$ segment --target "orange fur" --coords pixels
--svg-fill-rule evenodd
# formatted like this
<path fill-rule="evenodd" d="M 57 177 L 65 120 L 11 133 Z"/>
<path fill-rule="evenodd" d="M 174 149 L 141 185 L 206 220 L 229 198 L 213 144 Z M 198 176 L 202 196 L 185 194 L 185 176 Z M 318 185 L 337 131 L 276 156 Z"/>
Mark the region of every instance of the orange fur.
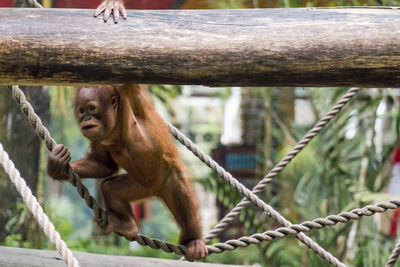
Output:
<path fill-rule="evenodd" d="M 188 252 L 186 258 L 191 261 L 203 258 L 208 254 L 204 241 L 201 237 L 201 226 L 198 214 L 198 203 L 189 179 L 185 174 L 185 167 L 172 140 L 168 129 L 163 120 L 156 112 L 153 106 L 152 100 L 144 85 L 125 85 L 120 87 L 112 86 L 107 86 L 77 89 L 76 98 L 74 102 L 76 115 L 83 134 L 91 141 L 90 149 L 84 158 L 71 163 L 73 170 L 82 177 L 105 178 L 100 184 L 100 188 L 107 210 L 109 218 L 108 231 L 113 231 L 130 239 L 136 237 L 138 229 L 131 206 L 131 202 L 154 196 L 160 198 L 172 213 L 181 230 L 180 243 L 188 246 Z M 49 156 L 48 171 L 51 176 L 57 179 L 65 179 L 61 166 L 65 165 L 65 148 L 59 148 Z M 115 175 L 119 168 L 123 168 L 127 173 L 120 175 Z"/>

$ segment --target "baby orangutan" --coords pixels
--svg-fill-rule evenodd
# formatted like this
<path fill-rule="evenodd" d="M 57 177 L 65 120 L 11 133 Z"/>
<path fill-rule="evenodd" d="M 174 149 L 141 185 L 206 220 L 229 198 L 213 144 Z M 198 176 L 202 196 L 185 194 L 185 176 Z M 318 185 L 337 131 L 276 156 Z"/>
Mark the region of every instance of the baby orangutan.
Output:
<path fill-rule="evenodd" d="M 107 231 L 113 231 L 129 239 L 136 238 L 138 230 L 131 204 L 135 201 L 154 196 L 160 198 L 170 210 L 181 229 L 180 243 L 189 247 L 185 259 L 192 261 L 205 258 L 208 253 L 204 241 L 201 236 L 201 225 L 198 213 L 198 203 L 192 187 L 184 172 L 185 167 L 170 136 L 169 131 L 164 122 L 154 109 L 151 97 L 143 85 L 125 85 L 120 87 L 114 86 L 107 86 L 83 88 L 77 89 L 74 105 L 76 117 L 83 135 L 90 140 L 90 147 L 87 153 L 83 158 L 71 163 L 72 169 L 82 178 L 105 178 L 100 183 L 100 189 L 108 214 L 108 223 Z M 57 145 L 50 154 L 47 167 L 48 172 L 51 177 L 58 180 L 67 180 L 66 168 L 70 160 L 70 154 L 64 145 Z M 127 173 L 117 175 L 118 168 L 123 168 Z"/>

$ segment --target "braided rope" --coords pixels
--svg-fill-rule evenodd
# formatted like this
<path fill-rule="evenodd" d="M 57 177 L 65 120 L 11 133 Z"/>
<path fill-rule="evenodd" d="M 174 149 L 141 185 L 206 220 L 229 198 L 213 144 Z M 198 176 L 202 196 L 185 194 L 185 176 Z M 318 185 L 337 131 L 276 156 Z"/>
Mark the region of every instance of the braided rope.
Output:
<path fill-rule="evenodd" d="M 27 117 L 29 122 L 36 132 L 39 137 L 44 140 L 49 151 L 53 149 L 57 143 L 51 136 L 47 128 L 43 124 L 41 120 L 34 110 L 30 103 L 26 99 L 24 94 L 17 85 L 11 87 L 13 99 L 20 105 L 22 111 Z M 77 174 L 73 172 L 71 166 L 68 164 L 67 169 L 68 179 L 71 184 L 76 187 L 78 194 L 84 199 L 86 203 L 94 212 L 94 216 L 96 220 L 100 222 L 100 224 L 105 225 L 107 224 L 107 216 L 105 210 L 100 207 L 96 201 L 90 194 L 87 188 L 82 184 L 81 179 Z M 39 8 L 44 8 L 35 0 L 25 0 L 27 4 L 32 7 Z"/>
<path fill-rule="evenodd" d="M 32 106 L 27 100 L 23 92 L 16 86 L 12 86 L 12 95 L 14 100 L 21 106 L 21 110 L 25 115 L 31 125 L 35 130 L 38 136 L 46 141 L 47 148 L 51 151 L 56 144 L 55 140 L 51 137 L 49 132 L 35 113 Z M 100 221 L 103 226 L 107 224 L 106 219 L 107 219 L 105 211 L 101 208 L 93 197 L 91 197 L 89 192 L 86 187 L 82 184 L 79 176 L 75 174 L 69 165 L 67 171 L 70 183 L 75 186 L 79 195 L 84 198 L 87 205 L 94 210 L 96 220 Z M 149 246 L 156 249 L 161 249 L 166 252 L 170 253 L 173 252 L 179 255 L 184 255 L 186 252 L 186 246 L 178 246 L 141 235 L 137 237 L 138 244 Z M 262 209 L 270 213 L 272 217 L 278 221 L 281 225 L 288 226 L 292 224 L 288 221 L 270 206 L 256 196 L 254 197 L 248 194 L 250 191 L 242 185 L 237 181 L 230 181 L 237 187 L 244 192 L 244 195 L 252 199 Z M 297 237 L 310 248 L 323 258 L 336 266 L 344 266 L 340 262 L 329 253 L 324 250 L 317 244 L 308 237 L 300 233 Z"/>
<path fill-rule="evenodd" d="M 228 172 L 210 157 L 197 147 L 194 143 L 175 127 L 167 121 L 165 121 L 171 132 L 173 136 L 183 144 L 195 155 L 203 162 L 217 173 L 221 177 L 225 180 L 238 192 L 246 197 L 251 203 L 267 212 L 268 215 L 276 220 L 279 224 L 287 227 L 292 224 L 286 219 L 278 212 L 269 205 L 267 204 L 251 191 L 243 185 Z M 328 252 L 321 247 L 315 242 L 311 239 L 302 233 L 298 233 L 297 236 L 307 247 L 311 249 L 321 257 L 329 262 L 335 266 L 345 266 L 338 259 L 334 257 Z"/>
<path fill-rule="evenodd" d="M 244 247 L 253 244 L 257 244 L 263 241 L 269 241 L 276 238 L 281 238 L 289 234 L 299 234 L 300 232 L 309 231 L 312 229 L 319 229 L 327 226 L 331 226 L 340 222 L 344 223 L 352 219 L 358 219 L 363 216 L 370 216 L 378 212 L 384 212 L 388 209 L 394 209 L 400 206 L 400 201 L 393 200 L 391 201 L 365 207 L 361 209 L 355 209 L 350 212 L 343 212 L 337 215 L 331 215 L 325 218 L 319 218 L 312 221 L 307 221 L 300 224 L 292 225 L 288 227 L 282 227 L 272 231 L 268 231 L 261 234 L 256 234 L 249 237 L 243 237 L 236 240 L 230 240 L 224 243 L 216 244 L 213 246 L 208 246 L 208 251 L 211 253 L 220 253 L 226 250 L 232 250 L 238 247 Z M 156 249 L 161 249 L 167 252 L 174 252 L 177 254 L 182 255 L 186 252 L 186 248 L 183 246 L 178 246 L 155 239 L 150 239 L 140 235 L 136 240 L 142 245 L 146 245 Z M 1 154 L 0 160 L 3 161 L 3 155 Z"/>
<path fill-rule="evenodd" d="M 260 199 L 228 173 L 221 167 L 217 165 L 213 166 L 217 172 L 222 177 L 234 188 L 258 207 L 261 208 L 282 225 L 288 226 L 292 224 L 270 206 Z M 107 224 L 107 219 L 105 211 L 99 206 L 93 197 L 91 197 L 86 187 L 80 182 L 80 177 L 73 172 L 71 167 L 68 165 L 68 179 L 77 189 L 79 195 L 84 198 L 87 205 L 94 210 L 95 218 L 103 224 Z M 344 264 L 341 263 L 328 252 L 327 252 L 308 237 L 301 233 L 298 233 L 298 238 L 310 248 L 327 261 L 337 266 L 341 266 Z M 28 117 L 32 126 L 34 126 L 36 121 L 41 122 L 39 117 L 35 114 L 37 118 L 24 112 Z M 35 1 L 37 0 L 27 0 L 28 2 L 36 7 L 43 7 Z M 204 162 L 208 162 L 213 165 L 212 160 L 208 155 L 202 159 Z M 143 236 L 139 243 L 145 243 L 145 239 Z M 51 137 L 45 140 L 52 140 L 52 144 L 56 143 Z M 33 112 L 33 109 L 28 102 L 29 105 L 27 111 L 29 112 L 29 106 Z M 165 244 L 164 249 L 170 248 L 163 242 L 161 243 Z M 156 245 L 157 241 L 156 240 L 150 245 Z M 13 86 L 13 91 L 18 88 L 17 86 Z M 46 142 L 47 147 L 49 148 L 48 142 Z M 175 127 L 175 132 L 180 132 L 176 129 Z M 21 110 L 24 111 L 23 109 L 21 104 Z M 170 127 L 174 127 L 168 123 Z"/>
<path fill-rule="evenodd" d="M 284 225 L 284 218 L 280 214 L 273 210 L 273 208 L 267 204 L 242 184 L 228 172 L 211 158 L 211 157 L 206 154 L 199 148 L 194 143 L 175 127 L 171 123 L 167 122 L 166 123 L 172 134 L 177 137 L 180 141 L 185 143 L 185 146 L 190 147 L 190 149 L 198 158 L 215 171 L 222 178 L 226 181 L 240 194 L 248 199 L 256 206 L 260 208 L 264 211 L 271 214 L 271 218 L 272 217 L 277 220 L 280 224 Z"/>
<path fill-rule="evenodd" d="M 21 110 L 28 120 L 31 126 L 35 129 L 36 133 L 41 139 L 45 141 L 47 149 L 50 151 L 55 147 L 56 143 L 54 139 L 51 136 L 47 128 L 43 124 L 41 120 L 34 110 L 32 106 L 26 99 L 25 95 L 19 87 L 15 85 L 11 87 L 13 99 L 20 105 Z M 96 201 L 90 194 L 87 188 L 82 184 L 81 179 L 78 175 L 73 172 L 71 167 L 69 164 L 67 168 L 68 179 L 71 184 L 76 187 L 78 194 L 84 199 L 86 203 L 94 212 L 95 219 L 103 224 L 106 224 L 107 218 L 105 211 L 100 207 Z"/>
<path fill-rule="evenodd" d="M 314 229 L 319 229 L 328 226 L 333 226 L 339 222 L 343 223 L 361 218 L 363 216 L 370 216 L 376 213 L 380 213 L 384 212 L 388 209 L 394 209 L 400 207 L 400 201 L 396 200 L 392 200 L 374 205 L 370 205 L 360 209 L 355 209 L 350 212 L 343 212 L 337 215 L 331 215 L 325 218 L 319 218 L 312 221 L 307 221 L 300 224 L 292 225 L 288 227 L 282 227 L 273 231 L 269 231 L 259 234 L 255 234 L 249 237 L 242 237 L 236 240 L 230 240 L 224 243 L 215 244 L 214 246 L 208 246 L 209 253 L 220 253 L 226 250 L 232 250 L 238 247 L 246 247 L 251 244 L 257 244 L 263 241 L 269 241 L 276 238 L 281 238 L 289 234 L 297 234 Z M 68 252 L 72 256 L 72 252 L 65 248 L 60 247 L 66 244 L 62 240 L 58 242 L 59 235 L 55 230 L 51 222 L 47 222 L 48 219 L 34 197 L 32 195 L 30 189 L 26 187 L 25 181 L 20 177 L 19 172 L 15 168 L 0 144 L 0 162 L 14 183 L 28 205 L 28 206 L 36 218 L 46 217 L 43 219 L 38 219 L 39 223 L 44 222 L 40 224 L 50 239 L 57 247 L 64 258 L 68 256 Z M 135 240 L 142 245 L 146 245 L 156 249 L 160 248 L 168 252 L 174 252 L 182 256 L 187 250 L 184 246 L 178 246 L 155 239 L 151 239 L 141 236 Z M 77 264 L 71 258 L 68 264 Z M 67 265 L 70 266 L 79 266 L 77 265 Z M 49 223 L 52 225 L 46 226 Z"/>
<path fill-rule="evenodd" d="M 221 220 L 211 232 L 204 239 L 209 240 L 214 237 L 226 227 L 240 212 L 245 207 L 251 202 L 265 211 L 280 223 L 286 226 L 273 231 L 268 231 L 261 234 L 256 234 L 249 237 L 242 237 L 236 240 L 230 240 L 224 243 L 217 244 L 208 248 L 210 253 L 220 253 L 223 251 L 260 243 L 262 241 L 271 240 L 278 237 L 282 237 L 288 234 L 295 234 L 308 246 L 329 262 L 337 266 L 345 266 L 330 254 L 326 252 L 302 232 L 311 230 L 313 228 L 321 228 L 327 225 L 333 225 L 339 222 L 346 222 L 351 219 L 357 219 L 364 215 L 371 215 L 377 212 L 383 212 L 392 207 L 376 206 L 370 206 L 366 213 L 360 214 L 358 218 L 352 217 L 348 214 L 342 213 L 338 215 L 333 215 L 300 224 L 293 225 L 271 207 L 254 195 L 262 190 L 271 180 L 271 178 L 276 177 L 286 166 L 324 127 L 341 109 L 351 98 L 357 92 L 358 88 L 353 88 L 332 108 L 330 112 L 317 123 L 307 134 L 251 191 L 246 188 L 208 156 L 201 151 L 177 129 L 168 122 L 166 123 L 174 136 L 190 150 L 241 194 L 245 196 L 237 206 Z M 51 151 L 56 143 L 51 137 L 47 129 L 42 124 L 40 119 L 34 112 L 32 107 L 26 100 L 22 92 L 14 93 L 19 87 L 13 86 L 13 96 L 16 101 L 21 105 L 21 109 L 28 118 L 31 125 L 35 128 L 38 135 L 45 140 L 47 148 Z M 91 197 L 87 189 L 80 181 L 80 177 L 73 172 L 70 166 L 68 166 L 68 174 L 69 180 L 77 189 L 80 196 L 84 198 L 88 206 L 94 210 L 95 218 L 99 219 L 106 224 L 106 213 L 97 203 L 95 199 Z M 139 235 L 135 240 L 142 245 L 150 246 L 155 249 L 161 249 L 167 252 L 174 252 L 180 255 L 184 255 L 186 251 L 186 246 L 179 246 L 169 243 Z M 393 266 L 400 253 L 400 242 L 397 243 L 389 260 L 386 266 Z M 43 8 L 36 0 L 26 0 L 29 5 L 39 8 Z M 71 259 L 75 261 L 72 266 L 79 266 L 75 258 Z M 21 93 L 26 104 L 21 103 Z M 41 213 L 48 219 L 39 205 Z M 33 214 L 40 224 L 40 222 L 37 215 Z M 32 212 L 34 207 L 28 205 Z M 54 225 L 50 223 L 54 232 Z M 68 252 L 72 255 L 72 252 L 67 248 Z M 46 230 L 41 223 L 42 229 Z M 60 254 L 65 255 L 59 250 Z M 16 184 L 18 190 L 22 193 Z M 349 217 L 340 217 L 345 215 Z M 26 185 L 22 178 L 23 184 Z M 2 150 L 1 143 L 0 148 Z"/>
<path fill-rule="evenodd" d="M 78 267 L 80 266 L 77 260 L 73 255 L 71 250 L 67 247 L 66 243 L 62 240 L 60 234 L 56 230 L 53 224 L 45 213 L 30 189 L 27 185 L 25 181 L 21 176 L 19 171 L 15 167 L 14 163 L 9 157 L 7 153 L 0 142 L 0 163 L 22 197 L 24 201 L 46 235 L 49 239 L 56 247 L 63 260 L 66 262 L 69 267 Z"/>
<path fill-rule="evenodd" d="M 385 265 L 385 267 L 393 267 L 396 262 L 400 254 L 400 240 L 398 240 L 390 256 L 388 261 Z"/>
<path fill-rule="evenodd" d="M 251 191 L 255 194 L 260 192 L 268 185 L 270 181 L 280 173 L 297 154 L 301 152 L 304 147 L 308 145 L 308 144 L 342 109 L 351 99 L 358 92 L 359 88 L 351 88 L 331 109 L 303 138 L 299 143 L 288 152 L 285 156 Z M 204 240 L 209 241 L 215 237 L 227 227 L 240 213 L 250 202 L 248 199 L 244 198 L 227 214 L 214 227 L 206 236 Z M 196 146 L 193 146 L 191 142 L 178 133 L 173 126 L 168 125 L 173 135 L 177 139 L 197 156 L 199 152 Z M 222 168 L 214 169 L 214 167 L 219 165 L 214 161 L 210 164 L 206 163 L 210 168 L 214 170 L 219 174 L 224 170 Z M 204 154 L 199 158 L 203 161 Z M 226 175 L 225 170 L 222 174 Z"/>
<path fill-rule="evenodd" d="M 211 253 L 220 253 L 226 250 L 232 250 L 238 247 L 244 247 L 253 244 L 257 244 L 263 241 L 269 241 L 276 238 L 281 238 L 289 234 L 304 234 L 299 232 L 309 231 L 315 228 L 319 229 L 328 226 L 332 226 L 339 222 L 345 223 L 351 219 L 359 219 L 362 215 L 370 216 L 377 212 L 383 212 L 389 209 L 394 209 L 400 206 L 400 201 L 390 201 L 385 203 L 381 203 L 373 206 L 368 206 L 361 209 L 356 209 L 350 212 L 343 212 L 337 215 L 331 215 L 325 218 L 319 218 L 312 221 L 307 221 L 300 224 L 291 225 L 287 227 L 281 227 L 274 231 L 270 231 L 260 234 L 256 234 L 249 237 L 242 237 L 236 240 L 230 240 L 224 243 L 216 244 L 213 246 L 208 246 L 208 251 Z M 184 255 L 186 252 L 186 246 L 178 246 L 155 239 L 151 239 L 144 236 L 139 236 L 136 240 L 139 244 L 149 246 L 155 249 L 161 249 L 167 252 L 173 252 L 179 255 Z"/>
<path fill-rule="evenodd" d="M 51 151 L 56 144 L 55 140 L 51 136 L 49 132 L 35 112 L 31 104 L 27 101 L 25 96 L 21 89 L 16 85 L 11 87 L 13 99 L 19 104 L 24 115 L 27 117 L 30 124 L 35 130 L 36 134 L 43 140 L 44 140 L 49 151 Z M 68 175 L 68 179 L 71 184 L 76 187 L 78 193 L 85 201 L 89 208 L 93 209 L 95 219 L 103 225 L 107 225 L 107 215 L 105 211 L 90 194 L 87 188 L 82 184 L 81 179 L 77 174 L 73 172 L 72 168 L 69 165 L 67 171 Z M 185 246 L 168 243 L 142 235 L 140 235 L 134 240 L 143 246 L 148 246 L 154 249 L 160 249 L 168 253 L 175 253 L 179 255 L 185 255 L 187 250 Z"/>
<path fill-rule="evenodd" d="M 318 218 L 311 221 L 306 221 L 299 224 L 295 224 L 288 227 L 281 227 L 277 229 L 255 234 L 250 236 L 245 236 L 235 240 L 230 240 L 223 243 L 217 243 L 208 249 L 213 253 L 220 253 L 227 250 L 232 250 L 238 247 L 246 247 L 252 244 L 258 244 L 264 241 L 270 241 L 277 238 L 281 238 L 291 234 L 295 235 L 301 232 L 306 232 L 315 229 L 320 229 L 329 226 L 333 226 L 339 223 L 345 223 L 351 220 L 357 220 L 364 216 L 371 216 L 377 213 L 382 213 L 390 209 L 395 209 L 400 207 L 400 200 L 391 200 L 386 202 L 382 202 L 374 205 L 369 205 L 362 208 L 353 209 L 351 212 L 342 212 L 336 215 L 330 215 L 324 218 Z M 394 262 L 389 261 L 387 266 L 393 266 Z M 395 249 L 399 254 L 399 244 L 397 244 Z"/>

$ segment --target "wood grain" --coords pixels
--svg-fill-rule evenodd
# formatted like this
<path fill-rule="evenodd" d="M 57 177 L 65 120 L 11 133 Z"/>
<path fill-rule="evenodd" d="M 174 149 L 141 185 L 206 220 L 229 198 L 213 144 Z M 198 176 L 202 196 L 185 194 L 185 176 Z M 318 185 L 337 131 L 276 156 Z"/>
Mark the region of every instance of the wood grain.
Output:
<path fill-rule="evenodd" d="M 0 84 L 57 85 L 142 83 L 163 84 L 196 84 L 216 86 L 335 86 L 386 87 L 400 87 L 400 8 L 371 8 L 322 8 L 223 10 L 132 10 L 128 12 L 128 19 L 115 24 L 111 20 L 105 24 L 101 18 L 93 18 L 93 10 L 0 8 Z"/>
<path fill-rule="evenodd" d="M 82 267 L 114 267 L 118 266 L 125 267 L 186 267 L 190 266 L 195 267 L 246 267 L 246 266 L 200 263 L 193 263 L 185 261 L 158 259 L 154 258 L 119 256 L 103 255 L 80 252 L 73 252 Z M 64 267 L 66 266 L 65 262 L 61 259 L 59 254 L 55 251 L 28 249 L 5 247 L 0 247 L 0 266 L 27 267 Z"/>

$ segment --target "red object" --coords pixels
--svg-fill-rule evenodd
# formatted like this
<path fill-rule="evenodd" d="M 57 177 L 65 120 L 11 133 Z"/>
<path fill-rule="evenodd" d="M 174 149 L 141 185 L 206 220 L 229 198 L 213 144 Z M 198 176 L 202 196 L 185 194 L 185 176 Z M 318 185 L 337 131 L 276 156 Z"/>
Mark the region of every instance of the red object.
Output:
<path fill-rule="evenodd" d="M 392 162 L 393 164 L 400 163 L 400 147 L 397 147 L 394 152 L 393 156 L 393 160 Z"/>
<path fill-rule="evenodd" d="M 133 207 L 134 214 L 136 219 L 141 220 L 142 218 L 142 208 L 140 203 L 136 203 L 132 205 Z"/>
<path fill-rule="evenodd" d="M 171 7 L 175 0 L 124 0 L 126 9 L 167 9 Z M 59 8 L 72 8 L 91 9 L 95 9 L 103 0 L 84 0 L 86 1 L 78 0 L 56 0 L 54 7 Z M 0 1 L 4 1 L 8 2 L 13 0 L 0 0 Z"/>
<path fill-rule="evenodd" d="M 14 0 L 0 0 L 0 7 L 14 7 Z"/>
<path fill-rule="evenodd" d="M 389 235 L 389 236 L 394 237 L 396 237 L 397 233 L 397 228 L 400 215 L 400 208 L 397 208 L 394 212 L 394 214 L 391 223 L 391 229 Z"/>
<path fill-rule="evenodd" d="M 396 188 L 398 184 L 399 183 L 395 183 L 395 179 L 399 177 L 400 176 L 398 164 L 400 164 L 400 146 L 398 146 L 395 150 L 393 155 L 392 164 L 392 175 L 388 190 L 389 193 L 397 195 L 398 193 L 396 194 L 397 190 Z M 391 226 L 389 236 L 395 238 L 397 234 L 398 225 L 400 217 L 400 208 L 397 208 L 394 212 L 393 216 L 391 220 Z"/>

